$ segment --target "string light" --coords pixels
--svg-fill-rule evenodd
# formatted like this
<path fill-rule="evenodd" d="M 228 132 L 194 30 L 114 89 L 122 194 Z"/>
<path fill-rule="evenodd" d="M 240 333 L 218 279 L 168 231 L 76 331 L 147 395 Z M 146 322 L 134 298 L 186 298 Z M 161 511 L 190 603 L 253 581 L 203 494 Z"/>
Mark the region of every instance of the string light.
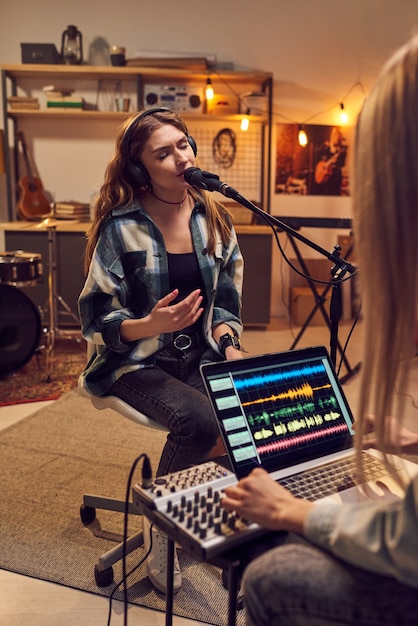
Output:
<path fill-rule="evenodd" d="M 214 91 L 210 77 L 208 77 L 206 83 L 206 99 L 208 100 L 212 100 L 214 97 Z"/>
<path fill-rule="evenodd" d="M 298 139 L 299 145 L 303 147 L 307 145 L 308 141 L 308 138 L 306 133 L 302 125 L 300 123 L 299 128 L 298 135 Z"/>
<path fill-rule="evenodd" d="M 343 102 L 341 102 L 340 105 L 340 116 L 341 124 L 345 125 L 346 124 L 348 123 L 348 116 L 345 110 Z"/>
<path fill-rule="evenodd" d="M 247 131 L 249 127 L 249 118 L 246 116 L 244 116 L 241 121 L 240 127 L 243 132 Z"/>

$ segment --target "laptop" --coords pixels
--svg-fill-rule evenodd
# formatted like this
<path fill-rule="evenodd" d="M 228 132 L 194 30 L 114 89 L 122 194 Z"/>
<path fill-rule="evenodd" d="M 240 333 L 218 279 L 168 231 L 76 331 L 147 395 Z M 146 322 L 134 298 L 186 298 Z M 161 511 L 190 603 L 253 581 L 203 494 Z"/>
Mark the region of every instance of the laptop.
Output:
<path fill-rule="evenodd" d="M 418 465 L 395 456 L 391 456 L 391 469 L 387 468 L 376 450 L 364 450 L 365 480 L 361 481 L 356 472 L 354 453 L 354 419 L 326 348 L 318 346 L 283 352 L 266 354 L 237 360 L 205 363 L 201 365 L 200 371 L 213 409 L 232 469 L 238 479 L 245 477 L 254 467 L 262 467 L 277 481 L 296 495 L 313 501 L 328 498 L 342 502 L 357 502 L 380 498 L 392 499 L 402 495 L 402 489 L 393 475 L 397 473 L 407 480 L 418 472 Z"/>

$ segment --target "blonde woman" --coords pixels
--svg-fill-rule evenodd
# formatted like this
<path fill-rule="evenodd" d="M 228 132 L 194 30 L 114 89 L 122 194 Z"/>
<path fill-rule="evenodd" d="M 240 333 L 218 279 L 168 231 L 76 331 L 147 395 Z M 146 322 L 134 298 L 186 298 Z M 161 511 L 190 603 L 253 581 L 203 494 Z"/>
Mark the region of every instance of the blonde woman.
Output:
<path fill-rule="evenodd" d="M 358 459 L 362 448 L 374 445 L 385 454 L 402 451 L 418 455 L 418 415 L 416 403 L 406 393 L 409 374 L 417 368 L 415 341 L 418 295 L 418 41 L 417 35 L 388 61 L 366 101 L 357 124 L 353 170 L 353 202 L 356 242 L 362 279 L 365 332 L 362 386 L 356 424 Z M 250 563 L 244 575 L 244 597 L 248 626 L 355 626 L 412 626 L 418 624 L 418 475 L 405 485 L 403 498 L 395 501 L 376 501 L 359 504 L 311 503 L 294 497 L 270 478 L 262 469 L 256 469 L 236 486 L 227 489 L 223 504 L 226 509 L 238 511 L 242 516 L 275 531 L 294 531 L 300 539 L 269 550 Z M 406 400 L 412 405 L 416 420 L 415 433 L 402 426 Z"/>

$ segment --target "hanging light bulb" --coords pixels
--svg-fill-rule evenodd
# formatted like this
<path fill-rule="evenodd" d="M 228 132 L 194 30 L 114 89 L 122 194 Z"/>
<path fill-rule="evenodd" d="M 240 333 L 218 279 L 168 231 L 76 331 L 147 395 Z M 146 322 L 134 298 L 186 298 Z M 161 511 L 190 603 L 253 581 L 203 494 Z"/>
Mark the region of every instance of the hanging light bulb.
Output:
<path fill-rule="evenodd" d="M 306 146 L 308 142 L 308 138 L 306 133 L 302 125 L 300 123 L 299 127 L 298 136 L 298 141 L 300 146 Z"/>
<path fill-rule="evenodd" d="M 214 91 L 211 80 L 210 78 L 207 78 L 206 85 L 206 99 L 208 100 L 212 100 L 214 97 Z"/>
<path fill-rule="evenodd" d="M 341 101 L 340 106 L 340 116 L 341 124 L 345 125 L 346 124 L 348 123 L 348 117 L 344 107 L 344 105 Z"/>
<path fill-rule="evenodd" d="M 249 127 L 249 118 L 246 116 L 244 116 L 241 121 L 240 127 L 243 132 L 247 131 Z"/>

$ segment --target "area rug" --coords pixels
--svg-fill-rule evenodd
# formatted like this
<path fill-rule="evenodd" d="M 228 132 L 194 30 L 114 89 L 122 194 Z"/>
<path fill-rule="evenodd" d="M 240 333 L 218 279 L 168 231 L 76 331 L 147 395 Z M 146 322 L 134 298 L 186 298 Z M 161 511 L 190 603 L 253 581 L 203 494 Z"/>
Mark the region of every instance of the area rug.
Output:
<path fill-rule="evenodd" d="M 70 390 L 77 387 L 77 380 L 86 362 L 86 344 L 79 334 L 69 337 L 57 337 L 51 357 L 49 366 L 47 366 L 46 348 L 41 346 L 23 367 L 0 378 L 0 406 L 30 402 L 57 399 Z"/>
<path fill-rule="evenodd" d="M 45 408 L 0 432 L 0 568 L 100 595 L 109 597 L 115 586 L 99 587 L 95 584 L 94 567 L 100 555 L 123 539 L 123 514 L 99 511 L 92 525 L 84 526 L 80 519 L 79 510 L 84 492 L 124 499 L 130 469 L 135 459 L 145 451 L 150 458 L 152 467 L 156 468 L 166 435 L 163 431 L 156 431 L 139 426 L 110 410 L 97 411 L 88 400 L 73 389 Z M 208 564 L 199 562 L 180 549 L 179 559 L 183 573 L 183 585 L 174 600 L 173 614 L 220 626 L 227 623 L 228 594 L 221 584 L 220 569 Z M 131 603 L 165 612 L 165 598 L 150 585 L 144 567 L 140 566 L 128 580 L 128 598 Z M 129 517 L 129 534 L 142 529 L 141 517 L 134 515 Z M 144 551 L 140 548 L 128 558 L 127 571 L 140 562 Z M 114 582 L 120 582 L 122 574 L 121 564 L 114 565 Z M 237 615 L 237 626 L 244 625 L 244 616 L 241 610 Z M 140 481 L 140 468 L 133 478 Z M 123 599 L 123 593 L 118 591 L 116 598 Z"/>

